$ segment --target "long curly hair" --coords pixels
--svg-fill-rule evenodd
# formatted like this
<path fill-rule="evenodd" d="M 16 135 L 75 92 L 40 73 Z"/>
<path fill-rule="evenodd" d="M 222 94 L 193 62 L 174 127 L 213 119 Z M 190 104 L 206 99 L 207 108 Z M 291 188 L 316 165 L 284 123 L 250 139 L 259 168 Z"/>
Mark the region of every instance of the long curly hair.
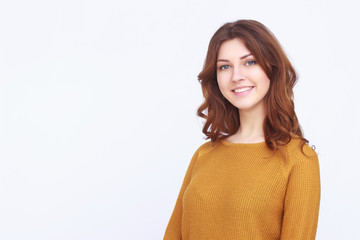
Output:
<path fill-rule="evenodd" d="M 198 79 L 201 85 L 204 98 L 204 101 L 197 110 L 197 115 L 206 120 L 202 131 L 213 143 L 225 138 L 236 133 L 240 126 L 239 112 L 238 108 L 232 105 L 221 93 L 217 82 L 217 70 L 216 65 L 219 49 L 221 45 L 224 41 L 236 38 L 240 38 L 244 43 L 247 48 L 255 58 L 270 80 L 270 87 L 264 98 L 264 102 L 266 107 L 266 115 L 263 126 L 265 141 L 269 149 L 274 150 L 274 152 L 290 142 L 291 138 L 301 138 L 301 150 L 308 141 L 304 137 L 294 109 L 293 94 L 293 88 L 297 81 L 297 75 L 294 69 L 278 41 L 271 31 L 264 25 L 254 20 L 238 20 L 238 21 L 226 23 L 216 31 L 210 41 L 206 57 L 202 71 L 198 74 Z"/>

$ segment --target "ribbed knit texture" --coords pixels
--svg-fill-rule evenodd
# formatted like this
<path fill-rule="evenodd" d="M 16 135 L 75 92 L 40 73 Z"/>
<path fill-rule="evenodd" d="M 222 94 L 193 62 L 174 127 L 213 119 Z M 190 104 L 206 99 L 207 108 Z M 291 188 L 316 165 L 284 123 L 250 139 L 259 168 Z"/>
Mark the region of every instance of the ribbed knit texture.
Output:
<path fill-rule="evenodd" d="M 316 154 L 308 145 L 304 145 L 304 151 L 309 157 L 302 154 L 299 139 L 292 139 L 286 147 L 287 159 L 279 153 L 268 159 L 272 152 L 267 147 L 265 143 L 253 143 L 249 144 L 233 143 L 222 140 L 213 146 L 209 141 L 200 146 L 193 155 L 184 178 L 175 206 L 164 235 L 164 240 L 221 240 L 233 239 L 246 240 L 269 240 L 273 239 L 290 240 L 302 240 L 315 239 L 316 234 L 320 201 L 320 175 L 318 158 Z"/>

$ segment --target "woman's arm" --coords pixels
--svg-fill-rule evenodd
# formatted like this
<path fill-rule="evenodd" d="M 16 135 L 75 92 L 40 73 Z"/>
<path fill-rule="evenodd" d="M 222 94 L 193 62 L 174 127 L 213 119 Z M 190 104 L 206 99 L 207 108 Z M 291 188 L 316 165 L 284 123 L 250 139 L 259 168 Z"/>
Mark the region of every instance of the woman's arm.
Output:
<path fill-rule="evenodd" d="M 175 206 L 164 235 L 164 240 L 181 240 L 182 238 L 181 233 L 182 213 L 183 211 L 182 206 L 182 201 L 184 192 L 186 189 L 190 181 L 194 166 L 197 160 L 199 149 L 194 153 L 189 165 L 184 178 Z"/>
<path fill-rule="evenodd" d="M 304 151 L 309 157 L 304 156 L 301 152 L 289 157 L 293 163 L 288 180 L 288 182 L 284 204 L 284 211 L 281 234 L 281 240 L 311 240 L 315 239 L 317 228 L 320 200 L 321 189 L 320 184 L 320 176 L 319 163 L 317 155 L 308 145 L 304 145 Z"/>

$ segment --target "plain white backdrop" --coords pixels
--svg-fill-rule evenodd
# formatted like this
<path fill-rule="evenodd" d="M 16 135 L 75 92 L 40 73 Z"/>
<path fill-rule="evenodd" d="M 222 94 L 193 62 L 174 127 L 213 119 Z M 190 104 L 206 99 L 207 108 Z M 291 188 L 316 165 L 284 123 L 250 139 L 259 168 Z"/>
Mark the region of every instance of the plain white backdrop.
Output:
<path fill-rule="evenodd" d="M 360 219 L 359 169 L 360 165 L 359 149 L 360 145 L 359 46 L 360 38 L 357 24 L 360 20 L 356 1 L 265 1 L 164 1 L 67 0 L 57 1 L 1 0 L 0 7 L 0 240 L 117 239 L 162 239 L 176 201 L 187 167 L 194 152 L 205 140 L 201 131 L 203 120 L 196 116 L 196 110 L 203 98 L 197 76 L 202 67 L 210 38 L 222 24 L 239 19 L 254 19 L 263 23 L 277 36 L 300 76 L 295 91 L 296 110 L 305 135 L 316 148 L 319 156 L 322 190 L 317 239 L 360 239 L 359 225 Z"/>

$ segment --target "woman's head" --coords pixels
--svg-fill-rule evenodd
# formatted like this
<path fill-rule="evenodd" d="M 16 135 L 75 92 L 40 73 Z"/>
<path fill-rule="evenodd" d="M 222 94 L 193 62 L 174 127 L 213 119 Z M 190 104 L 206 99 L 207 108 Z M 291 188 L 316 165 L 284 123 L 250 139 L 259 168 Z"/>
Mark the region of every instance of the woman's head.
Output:
<path fill-rule="evenodd" d="M 268 91 L 269 90 L 270 80 L 262 68 L 257 62 L 256 59 L 245 45 L 243 41 L 239 38 L 236 38 L 227 40 L 222 43 L 218 52 L 216 73 L 217 71 L 217 81 L 220 91 L 226 100 L 227 100 L 240 111 L 240 120 L 241 116 L 245 112 L 254 112 L 261 120 L 265 115 L 266 110 L 265 107 L 264 98 Z"/>
<path fill-rule="evenodd" d="M 295 71 L 278 41 L 271 31 L 262 24 L 253 20 L 241 20 L 233 22 L 226 23 L 216 31 L 210 41 L 207 54 L 203 68 L 198 77 L 202 87 L 203 94 L 205 99 L 203 104 L 199 107 L 197 112 L 199 116 L 207 119 L 203 129 L 203 133 L 214 142 L 237 132 L 240 125 L 239 114 L 239 109 L 227 100 L 222 93 L 219 87 L 218 81 L 219 73 L 218 63 L 219 51 L 224 42 L 229 44 L 229 40 L 240 41 L 252 55 L 256 62 L 270 81 L 270 85 L 263 99 L 266 112 L 266 117 L 264 123 L 264 127 L 265 141 L 270 148 L 275 150 L 279 146 L 286 144 L 292 136 L 297 136 L 303 139 L 307 142 L 303 137 L 294 109 L 293 96 L 293 88 L 297 80 L 297 76 Z"/>

